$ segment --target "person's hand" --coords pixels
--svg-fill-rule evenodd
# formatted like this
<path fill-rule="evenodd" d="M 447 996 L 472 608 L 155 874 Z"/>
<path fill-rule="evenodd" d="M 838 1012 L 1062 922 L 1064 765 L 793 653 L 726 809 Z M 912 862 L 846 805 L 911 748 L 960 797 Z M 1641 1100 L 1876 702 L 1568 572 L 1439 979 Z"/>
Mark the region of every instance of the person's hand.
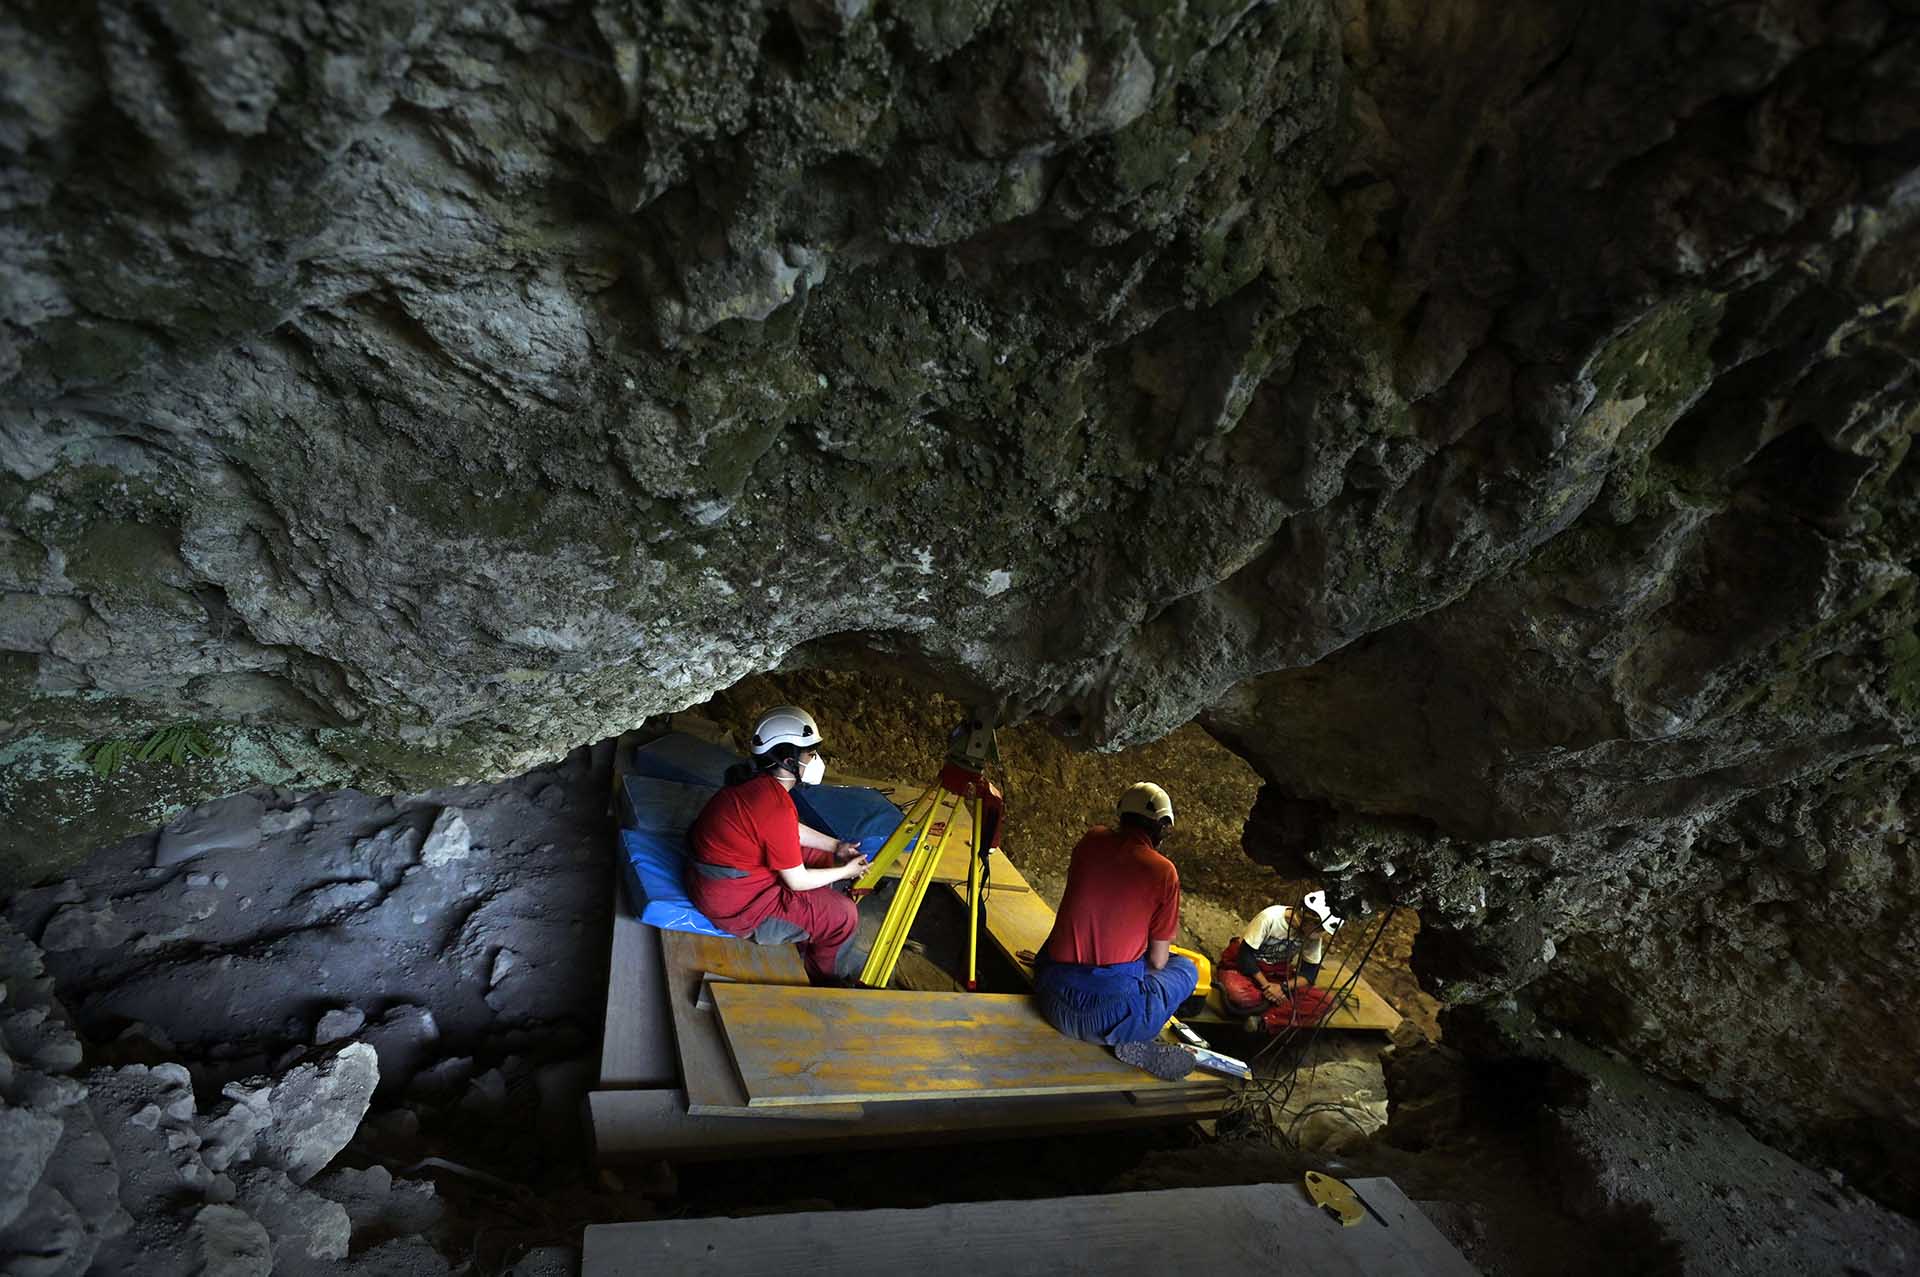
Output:
<path fill-rule="evenodd" d="M 843 865 L 839 874 L 839 880 L 856 880 L 864 875 L 868 870 L 869 862 L 856 851 L 854 858 Z"/>
<path fill-rule="evenodd" d="M 844 864 L 861 855 L 860 843 L 854 841 L 842 840 L 835 843 L 833 854 L 836 863 Z"/>
<path fill-rule="evenodd" d="M 1288 1000 L 1289 994 L 1281 984 L 1270 982 L 1261 989 L 1261 993 L 1264 1000 L 1271 1005 L 1279 1005 Z"/>

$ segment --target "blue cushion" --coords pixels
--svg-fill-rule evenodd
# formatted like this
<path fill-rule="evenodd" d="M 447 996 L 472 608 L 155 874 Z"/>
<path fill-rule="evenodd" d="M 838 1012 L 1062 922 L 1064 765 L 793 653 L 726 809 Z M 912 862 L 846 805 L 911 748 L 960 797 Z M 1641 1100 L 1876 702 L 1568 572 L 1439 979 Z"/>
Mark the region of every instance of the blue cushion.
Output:
<path fill-rule="evenodd" d="M 822 785 L 798 787 L 792 792 L 802 822 L 839 839 L 858 842 L 862 852 L 869 857 L 876 853 L 903 820 L 903 814 L 887 796 L 872 788 Z"/>
<path fill-rule="evenodd" d="M 639 913 L 641 920 L 658 928 L 719 936 L 730 934 L 714 926 L 690 901 L 681 874 L 684 861 L 684 842 L 630 829 L 621 829 L 620 835 L 628 872 L 626 878 L 629 889 L 642 904 Z"/>
<path fill-rule="evenodd" d="M 722 785 L 727 767 L 745 760 L 730 749 L 703 738 L 682 732 L 671 732 L 637 748 L 631 756 L 630 768 L 633 774 L 681 783 L 703 785 L 716 790 Z"/>
<path fill-rule="evenodd" d="M 660 928 L 714 935 L 728 935 L 712 924 L 690 901 L 684 882 L 687 830 L 714 792 L 714 788 L 629 774 L 624 787 L 627 826 L 619 831 L 627 870 L 625 880 L 643 921 Z"/>

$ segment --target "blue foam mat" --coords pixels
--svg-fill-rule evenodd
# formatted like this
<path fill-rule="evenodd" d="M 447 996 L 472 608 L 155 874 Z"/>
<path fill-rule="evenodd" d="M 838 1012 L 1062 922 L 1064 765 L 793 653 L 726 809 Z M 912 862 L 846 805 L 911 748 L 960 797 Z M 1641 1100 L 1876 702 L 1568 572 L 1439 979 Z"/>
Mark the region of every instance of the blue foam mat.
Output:
<path fill-rule="evenodd" d="M 745 760 L 726 747 L 700 737 L 675 731 L 637 748 L 632 755 L 630 766 L 633 775 L 717 789 L 723 784 L 726 769 Z"/>
<path fill-rule="evenodd" d="M 902 822 L 903 814 L 886 795 L 877 790 L 865 787 L 820 785 L 795 788 L 793 797 L 802 822 L 842 840 L 858 842 L 863 854 L 872 856 Z"/>
<path fill-rule="evenodd" d="M 628 871 L 626 880 L 642 921 L 658 927 L 714 935 L 728 934 L 713 925 L 690 901 L 684 882 L 687 831 L 716 789 L 629 773 L 624 786 L 628 822 L 619 833 Z"/>

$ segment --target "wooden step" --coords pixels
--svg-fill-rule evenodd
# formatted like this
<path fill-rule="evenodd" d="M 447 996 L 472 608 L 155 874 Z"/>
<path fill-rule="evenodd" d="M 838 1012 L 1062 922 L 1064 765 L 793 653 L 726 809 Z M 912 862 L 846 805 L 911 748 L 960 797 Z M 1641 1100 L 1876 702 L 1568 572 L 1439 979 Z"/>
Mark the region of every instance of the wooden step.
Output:
<path fill-rule="evenodd" d="M 1071 1132 L 1170 1125 L 1216 1117 L 1225 1107 L 1231 1092 L 1222 1087 L 1207 1091 L 1137 1097 L 1123 1093 L 960 1100 L 927 1100 L 873 1105 L 859 1121 L 825 1121 L 790 1116 L 792 1109 L 758 1109 L 750 1119 L 689 1113 L 687 1093 L 678 1089 L 597 1091 L 588 1096 L 596 1162 L 607 1163 L 647 1160 L 700 1161 L 842 1149 L 1036 1137 Z"/>
<path fill-rule="evenodd" d="M 802 961 L 794 945 L 760 945 L 741 939 L 671 931 L 660 933 L 669 1001 L 683 1084 L 690 1112 L 699 1115 L 745 1117 L 753 1112 L 729 1053 L 715 1012 L 702 993 L 709 979 L 753 982 L 754 986 L 807 988 L 809 981 Z M 791 1114 L 830 1120 L 856 1120 L 863 1114 L 859 1104 L 813 1105 L 805 1112 Z"/>
<path fill-rule="evenodd" d="M 1002 1277 L 1065 1273 L 1312 1273 L 1316 1277 L 1472 1277 L 1474 1270 L 1390 1179 L 1361 1177 L 1349 1183 L 1380 1215 L 1343 1228 L 1312 1205 L 1299 1182 L 1164 1190 L 1032 1200 L 954 1203 L 917 1209 L 800 1212 L 746 1217 L 669 1220 L 588 1227 L 583 1238 L 582 1277 L 662 1277 L 673 1274 L 824 1272 L 841 1276 L 958 1271 Z"/>

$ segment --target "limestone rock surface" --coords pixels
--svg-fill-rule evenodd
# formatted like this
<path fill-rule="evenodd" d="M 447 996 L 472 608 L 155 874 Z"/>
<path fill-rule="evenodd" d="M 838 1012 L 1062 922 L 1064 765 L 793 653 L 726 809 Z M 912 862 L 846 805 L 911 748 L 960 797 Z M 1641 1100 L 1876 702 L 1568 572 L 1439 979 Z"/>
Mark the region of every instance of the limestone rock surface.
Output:
<path fill-rule="evenodd" d="M 227 1087 L 228 1104 L 217 1114 L 199 1112 L 189 1069 L 177 1063 L 100 1068 L 75 1078 L 81 1052 L 46 979 L 38 947 L 0 920 L 0 1009 L 0 1059 L 11 1062 L 0 1082 L 0 1268 L 23 1277 L 74 1277 L 87 1272 L 190 1274 L 445 1272 L 446 1263 L 421 1234 L 436 1224 L 440 1210 L 430 1182 L 395 1181 L 385 1169 L 337 1171 L 307 1187 L 355 1134 L 378 1079 L 375 1049 L 361 1042 L 324 1049 L 273 1076 Z"/>

